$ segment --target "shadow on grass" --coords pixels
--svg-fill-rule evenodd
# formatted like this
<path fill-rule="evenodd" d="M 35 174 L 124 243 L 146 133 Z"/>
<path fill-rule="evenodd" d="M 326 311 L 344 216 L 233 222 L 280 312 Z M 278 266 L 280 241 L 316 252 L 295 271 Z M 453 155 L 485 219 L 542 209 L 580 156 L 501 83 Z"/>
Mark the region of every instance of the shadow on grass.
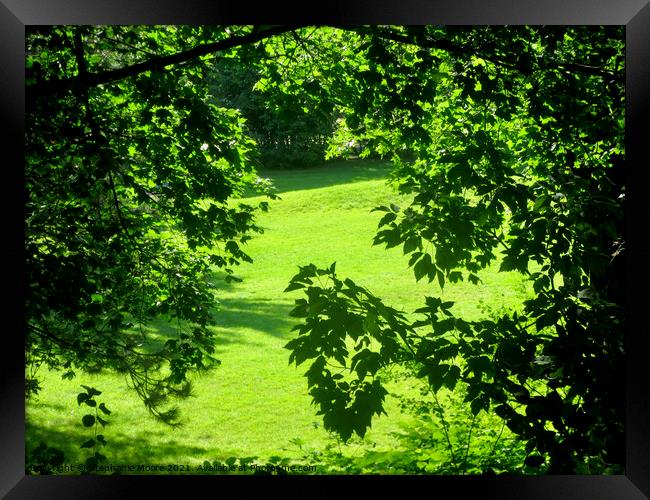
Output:
<path fill-rule="evenodd" d="M 289 340 L 294 334 L 290 328 L 299 323 L 298 319 L 291 317 L 289 313 L 293 307 L 293 301 L 255 300 L 242 298 L 240 299 L 219 299 L 219 309 L 214 312 L 215 324 L 212 328 L 216 335 L 216 341 L 217 347 L 233 344 L 244 344 L 252 346 L 267 345 L 257 340 L 260 334 L 271 336 L 275 338 Z M 161 320 L 151 322 L 148 328 L 150 339 L 146 348 L 149 352 L 161 348 L 168 339 L 178 338 L 179 331 L 177 325 Z"/>
<path fill-rule="evenodd" d="M 218 338 L 235 343 L 238 337 L 244 337 L 245 333 L 235 333 L 234 330 L 249 329 L 278 338 L 288 339 L 291 335 L 291 327 L 299 322 L 288 314 L 293 307 L 293 302 L 286 301 L 260 300 L 243 299 L 221 299 L 219 309 L 215 314 L 218 329 L 227 331 L 229 333 L 220 333 Z"/>
<path fill-rule="evenodd" d="M 291 170 L 263 170 L 258 173 L 260 177 L 271 179 L 276 189 L 276 194 L 299 190 L 318 189 L 337 185 L 374 180 L 385 179 L 392 168 L 388 161 L 374 160 L 348 160 L 328 163 L 315 167 Z M 248 193 L 242 198 L 248 198 L 260 195 L 254 193 Z"/>
<path fill-rule="evenodd" d="M 36 396 L 32 396 L 33 401 L 40 406 L 46 408 L 59 411 L 62 411 L 66 409 L 64 405 L 56 403 L 48 402 L 41 401 L 37 394 Z"/>
<path fill-rule="evenodd" d="M 127 435 L 120 433 L 112 433 L 109 425 L 104 432 L 107 446 L 98 451 L 107 456 L 107 463 L 118 465 L 139 464 L 182 464 L 187 462 L 188 458 L 199 458 L 203 460 L 214 460 L 215 450 L 210 451 L 206 448 L 183 444 L 182 429 L 169 429 L 169 431 L 146 431 L 146 422 L 143 422 L 143 429 L 139 432 Z M 32 451 L 40 442 L 45 442 L 48 446 L 57 448 L 63 451 L 66 465 L 82 464 L 93 453 L 91 449 L 84 449 L 80 448 L 81 443 L 92 437 L 94 431 L 74 426 L 69 426 L 64 428 L 39 426 L 28 421 L 26 428 L 26 451 Z M 227 456 L 230 450 L 225 450 L 218 453 Z"/>

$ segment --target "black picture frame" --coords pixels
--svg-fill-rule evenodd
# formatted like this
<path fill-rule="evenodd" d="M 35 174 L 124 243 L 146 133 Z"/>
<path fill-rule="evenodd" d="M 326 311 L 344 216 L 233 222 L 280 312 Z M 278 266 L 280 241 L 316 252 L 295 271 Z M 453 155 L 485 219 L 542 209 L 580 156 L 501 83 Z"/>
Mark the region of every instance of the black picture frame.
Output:
<path fill-rule="evenodd" d="M 261 487 L 265 495 L 294 487 L 304 495 L 326 492 L 329 487 L 343 492 L 350 485 L 380 489 L 397 479 L 413 490 L 437 496 L 440 487 L 449 488 L 458 496 L 480 495 L 489 498 L 512 499 L 641 499 L 650 497 L 650 371 L 645 358 L 648 327 L 643 315 L 649 280 L 650 251 L 642 242 L 644 228 L 650 228 L 642 191 L 650 164 L 646 150 L 645 123 L 650 115 L 648 96 L 650 85 L 650 4 L 645 0 L 513 0 L 450 0 L 425 2 L 414 0 L 335 1 L 313 6 L 309 12 L 294 4 L 273 2 L 252 6 L 241 2 L 212 0 L 108 0 L 92 2 L 85 0 L 0 0 L 0 116 L 4 126 L 3 165 L 5 232 L 6 269 L 17 273 L 16 279 L 5 278 L 5 318 L 15 319 L 4 328 L 0 412 L 0 495 L 10 498 L 119 498 L 133 494 L 135 488 L 163 498 L 185 494 L 200 486 L 220 495 L 226 486 L 240 491 Z M 385 477 L 379 476 L 335 477 L 289 476 L 253 477 L 229 476 L 25 476 L 24 457 L 25 412 L 24 407 L 24 295 L 15 292 L 24 290 L 24 160 L 24 30 L 26 25 L 53 24 L 281 24 L 298 22 L 316 24 L 528 24 L 583 25 L 614 24 L 626 26 L 626 91 L 627 205 L 626 211 L 628 264 L 628 318 L 626 324 L 626 473 L 619 476 L 508 476 L 485 477 L 435 476 Z M 316 490 L 312 481 L 322 483 Z"/>

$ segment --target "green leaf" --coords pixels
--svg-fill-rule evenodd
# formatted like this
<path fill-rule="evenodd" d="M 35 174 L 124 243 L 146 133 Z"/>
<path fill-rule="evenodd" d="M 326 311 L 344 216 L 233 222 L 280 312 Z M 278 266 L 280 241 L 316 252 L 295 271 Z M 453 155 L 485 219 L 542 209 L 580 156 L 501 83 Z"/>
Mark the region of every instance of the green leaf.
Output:
<path fill-rule="evenodd" d="M 450 271 L 448 278 L 451 283 L 455 283 L 463 280 L 463 277 L 461 272 L 457 271 L 452 271 L 451 273 Z"/>
<path fill-rule="evenodd" d="M 82 416 L 82 422 L 85 427 L 90 427 L 94 425 L 95 423 L 95 416 L 89 414 Z"/>
<path fill-rule="evenodd" d="M 87 392 L 90 398 L 91 397 L 98 395 L 101 395 L 102 393 L 96 389 L 92 387 L 87 386 L 82 384 L 81 387 L 83 387 Z"/>
<path fill-rule="evenodd" d="M 293 282 L 288 285 L 288 286 L 284 291 L 284 292 L 288 292 L 300 289 L 305 288 L 306 285 L 302 283 L 297 282 Z"/>
<path fill-rule="evenodd" d="M 444 377 L 443 383 L 449 390 L 453 391 L 460 377 L 461 372 L 459 367 L 455 365 L 451 365 L 448 371 Z"/>
<path fill-rule="evenodd" d="M 488 377 L 494 375 L 494 368 L 492 363 L 490 359 L 486 356 L 480 356 L 476 357 L 468 358 L 468 366 L 471 370 L 477 374 L 484 373 L 488 375 Z"/>
<path fill-rule="evenodd" d="M 547 195 L 543 195 L 538 197 L 535 201 L 533 208 L 534 211 L 539 211 L 541 207 L 550 205 L 549 204 L 549 196 Z"/>
<path fill-rule="evenodd" d="M 91 301 L 95 303 L 102 303 L 104 300 L 104 296 L 101 294 L 97 294 L 96 292 L 95 294 L 91 294 Z"/>
<path fill-rule="evenodd" d="M 436 247 L 436 262 L 437 266 L 445 270 L 448 270 L 453 267 L 454 263 L 454 259 L 453 259 L 451 251 L 447 247 L 443 246 Z"/>
<path fill-rule="evenodd" d="M 105 414 L 108 415 L 112 414 L 111 413 L 111 411 L 106 407 L 104 403 L 101 403 L 98 408 Z"/>
<path fill-rule="evenodd" d="M 497 405 L 494 409 L 495 414 L 504 419 L 508 418 L 514 411 L 511 407 L 505 404 L 499 404 L 501 405 Z"/>
<path fill-rule="evenodd" d="M 387 225 L 394 221 L 397 217 L 398 216 L 394 213 L 386 213 L 380 220 L 378 224 L 378 227 L 383 227 L 381 226 Z"/>
<path fill-rule="evenodd" d="M 461 180 L 464 184 L 468 180 L 471 174 L 471 169 L 467 163 L 458 164 L 449 169 L 447 173 L 449 180 L 453 182 Z"/>
<path fill-rule="evenodd" d="M 443 271 L 439 270 L 438 269 L 437 274 L 438 282 L 441 289 L 444 289 L 445 279 Z"/>
<path fill-rule="evenodd" d="M 410 237 L 404 242 L 403 247 L 403 253 L 406 254 L 412 252 L 418 248 L 420 244 L 420 238 L 416 237 Z"/>
<path fill-rule="evenodd" d="M 80 445 L 80 448 L 91 448 L 95 446 L 95 440 L 91 438 Z"/>
<path fill-rule="evenodd" d="M 413 269 L 416 281 L 418 281 L 427 274 L 433 267 L 430 255 L 428 254 L 423 254 L 423 256 L 415 265 Z"/>
<path fill-rule="evenodd" d="M 559 311 L 550 310 L 546 312 L 536 319 L 535 324 L 537 330 L 540 331 L 546 327 L 552 326 L 556 324 L 560 317 Z"/>
<path fill-rule="evenodd" d="M 476 416 L 481 410 L 487 411 L 489 407 L 489 398 L 483 396 L 479 396 L 471 402 L 470 406 L 472 414 Z"/>
<path fill-rule="evenodd" d="M 543 464 L 545 460 L 543 456 L 537 455 L 530 455 L 528 456 L 527 456 L 524 462 L 526 466 L 532 467 L 534 468 L 538 468 Z"/>
<path fill-rule="evenodd" d="M 410 267 L 412 267 L 415 262 L 423 255 L 421 252 L 416 252 L 412 254 L 409 260 L 408 265 Z"/>
<path fill-rule="evenodd" d="M 446 319 L 439 321 L 434 322 L 432 326 L 435 334 L 440 335 L 445 333 L 454 329 L 456 322 L 454 318 L 446 318 Z"/>
<path fill-rule="evenodd" d="M 442 386 L 444 382 L 447 373 L 450 367 L 446 364 L 427 363 L 418 373 L 418 378 L 426 375 L 429 384 L 434 392 L 437 392 Z"/>

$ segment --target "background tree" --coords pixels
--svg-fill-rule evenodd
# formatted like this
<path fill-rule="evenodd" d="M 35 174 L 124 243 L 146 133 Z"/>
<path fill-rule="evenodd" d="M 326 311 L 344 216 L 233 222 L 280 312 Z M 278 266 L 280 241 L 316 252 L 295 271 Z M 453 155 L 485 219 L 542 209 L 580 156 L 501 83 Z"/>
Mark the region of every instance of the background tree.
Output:
<path fill-rule="evenodd" d="M 338 123 L 333 98 L 324 94 L 318 83 L 318 64 L 325 58 L 328 46 L 336 47 L 339 43 L 325 40 L 321 29 L 311 28 L 298 33 L 293 31 L 279 38 L 267 40 L 254 50 L 241 51 L 234 57 L 222 57 L 217 59 L 209 78 L 211 91 L 220 105 L 239 110 L 246 119 L 246 130 L 258 145 L 260 164 L 268 168 L 310 166 L 321 163 L 325 160 L 327 148 Z M 290 95 L 276 91 L 274 86 L 265 84 L 267 72 L 273 79 L 284 80 L 295 89 L 303 89 Z M 300 58 L 300 63 L 287 65 L 278 58 Z"/>
<path fill-rule="evenodd" d="M 260 77 L 258 66 L 266 63 L 267 54 L 257 54 L 256 59 L 250 58 L 243 61 L 241 57 L 218 59 L 210 75 L 210 88 L 216 103 L 227 108 L 239 110 L 246 120 L 245 127 L 246 133 L 255 140 L 258 153 L 257 158 L 261 166 L 268 168 L 283 168 L 313 166 L 324 162 L 328 141 L 334 130 L 336 117 L 333 112 L 333 105 L 324 110 L 324 103 L 319 102 L 318 107 L 312 108 L 304 99 L 288 98 L 282 93 L 273 93 L 271 88 L 263 92 L 258 84 Z"/>

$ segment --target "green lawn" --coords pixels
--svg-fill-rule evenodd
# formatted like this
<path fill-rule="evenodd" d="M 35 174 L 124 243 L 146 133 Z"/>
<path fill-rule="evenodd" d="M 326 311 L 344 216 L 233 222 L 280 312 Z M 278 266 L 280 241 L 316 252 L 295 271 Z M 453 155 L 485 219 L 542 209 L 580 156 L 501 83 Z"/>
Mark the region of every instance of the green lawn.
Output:
<path fill-rule="evenodd" d="M 220 307 L 216 313 L 218 341 L 217 356 L 223 364 L 212 372 L 195 377 L 195 397 L 179 402 L 185 426 L 174 430 L 153 420 L 119 374 L 79 374 L 72 380 L 62 380 L 59 374 L 40 369 L 44 390 L 26 407 L 27 429 L 26 438 L 29 449 L 42 440 L 65 451 L 68 463 L 80 463 L 89 454 L 78 446 L 87 436 L 79 422 L 85 411 L 75 402 L 82 383 L 104 391 L 98 398 L 113 411 L 104 433 L 108 444 L 104 452 L 113 464 L 196 464 L 230 457 L 258 456 L 262 460 L 274 455 L 297 457 L 299 450 L 289 441 L 299 437 L 306 448 L 320 449 L 332 442 L 310 402 L 303 373 L 309 365 L 290 366 L 284 345 L 292 336 L 290 329 L 297 322 L 287 314 L 301 291 L 282 293 L 300 264 L 329 265 L 336 260 L 338 276 L 349 277 L 385 299 L 385 303 L 408 312 L 420 306 L 424 294 L 435 294 L 456 302 L 455 314 L 471 319 L 480 317 L 483 307 L 510 307 L 521 302 L 527 291 L 516 273 L 496 273 L 496 266 L 480 274 L 484 282 L 477 286 L 466 284 L 447 285 L 442 293 L 436 283 L 416 282 L 399 247 L 386 251 L 371 244 L 381 212 L 369 213 L 375 205 L 406 202 L 386 185 L 387 164 L 375 161 L 338 162 L 321 168 L 262 173 L 273 180 L 282 199 L 270 202 L 270 211 L 258 219 L 266 233 L 255 237 L 246 247 L 255 263 L 242 265 L 236 273 L 244 282 L 220 285 Z M 367 448 L 388 449 L 399 446 L 392 433 L 413 420 L 400 412 L 395 397 L 387 401 L 388 415 L 377 419 L 364 441 L 356 440 L 345 452 L 360 454 Z M 396 391 L 409 391 L 409 380 L 397 379 L 388 386 Z M 465 409 L 457 405 L 454 411 L 464 415 Z"/>

